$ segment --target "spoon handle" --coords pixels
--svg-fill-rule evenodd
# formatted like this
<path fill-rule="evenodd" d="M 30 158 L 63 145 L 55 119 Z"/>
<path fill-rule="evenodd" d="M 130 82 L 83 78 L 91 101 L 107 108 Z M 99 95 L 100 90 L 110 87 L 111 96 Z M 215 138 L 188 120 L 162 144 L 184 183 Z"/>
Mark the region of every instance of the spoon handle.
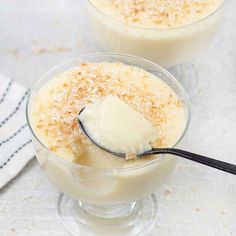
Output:
<path fill-rule="evenodd" d="M 153 148 L 152 150 L 148 152 L 149 156 L 151 154 L 171 154 L 175 155 L 191 160 L 205 165 L 210 166 L 217 169 L 230 173 L 236 175 L 236 165 L 228 163 L 214 159 L 208 157 L 193 153 L 182 150 L 169 148 L 157 149 Z"/>

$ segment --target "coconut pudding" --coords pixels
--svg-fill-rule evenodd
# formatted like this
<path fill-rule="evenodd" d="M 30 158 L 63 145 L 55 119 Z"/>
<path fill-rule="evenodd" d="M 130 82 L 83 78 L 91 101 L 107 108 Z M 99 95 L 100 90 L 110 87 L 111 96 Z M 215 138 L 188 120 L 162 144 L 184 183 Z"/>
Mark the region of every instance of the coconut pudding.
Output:
<path fill-rule="evenodd" d="M 100 43 L 103 48 L 110 51 L 126 53 L 136 55 L 153 61 L 163 66 L 170 66 L 178 64 L 193 58 L 199 52 L 207 46 L 214 36 L 221 19 L 224 0 L 210 0 L 206 1 L 198 0 L 169 1 L 163 0 L 136 0 L 132 1 L 122 0 L 87 0 L 88 18 L 91 23 L 93 34 Z"/>
<path fill-rule="evenodd" d="M 167 155 L 153 156 L 148 156 L 140 158 L 120 158 L 112 155 L 95 146 L 83 133 L 78 124 L 78 113 L 85 107 L 86 112 L 81 113 L 79 117 L 89 129 L 94 138 L 102 143 L 114 148 L 117 152 L 133 153 L 138 154 L 153 147 L 171 147 L 181 138 L 187 122 L 186 108 L 181 99 L 168 84 L 153 74 L 139 67 L 133 66 L 119 62 L 103 62 L 90 62 L 82 63 L 52 78 L 48 81 L 33 94 L 29 107 L 29 123 L 35 136 L 39 142 L 34 142 L 37 158 L 40 164 L 46 172 L 48 176 L 62 191 L 79 200 L 91 203 L 108 204 L 120 203 L 138 199 L 156 190 L 171 173 L 175 165 L 175 157 Z M 124 124 L 129 124 L 128 130 Z M 109 138 L 108 134 L 112 134 Z"/>

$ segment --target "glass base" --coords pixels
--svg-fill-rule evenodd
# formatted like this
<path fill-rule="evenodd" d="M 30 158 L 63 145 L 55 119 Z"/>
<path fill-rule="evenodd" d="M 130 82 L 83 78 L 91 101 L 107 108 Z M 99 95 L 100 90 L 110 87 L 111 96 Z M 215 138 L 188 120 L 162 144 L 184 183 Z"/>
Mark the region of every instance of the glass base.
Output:
<path fill-rule="evenodd" d="M 156 222 L 157 214 L 157 203 L 155 195 L 153 194 L 149 196 L 132 203 L 119 205 L 93 205 L 74 200 L 63 194 L 60 194 L 57 204 L 57 210 L 58 216 L 65 228 L 69 231 L 71 235 L 84 235 L 88 236 L 101 235 L 123 236 L 146 235 L 151 232 L 152 229 Z"/>
<path fill-rule="evenodd" d="M 197 94 L 198 90 L 199 83 L 197 70 L 196 69 L 192 61 L 191 63 L 187 63 L 174 66 L 167 69 L 181 84 L 185 89 L 190 99 L 191 98 L 192 98 Z"/>

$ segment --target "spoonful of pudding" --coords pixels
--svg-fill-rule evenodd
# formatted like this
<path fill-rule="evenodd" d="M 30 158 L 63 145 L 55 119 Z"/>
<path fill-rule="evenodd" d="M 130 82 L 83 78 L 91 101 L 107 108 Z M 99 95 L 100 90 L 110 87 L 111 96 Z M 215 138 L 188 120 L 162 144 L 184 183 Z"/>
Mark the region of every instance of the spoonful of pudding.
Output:
<path fill-rule="evenodd" d="M 170 154 L 178 156 L 212 167 L 234 174 L 236 174 L 236 165 L 231 164 L 182 150 L 171 148 L 156 148 L 152 147 L 152 143 L 158 139 L 158 131 L 152 125 L 150 121 L 146 119 L 143 115 L 135 110 L 117 97 L 111 95 L 103 99 L 98 100 L 93 103 L 89 104 L 81 110 L 78 116 L 78 123 L 83 132 L 90 140 L 94 144 L 105 151 L 116 156 L 128 159 L 136 159 L 147 155 L 162 154 Z"/>

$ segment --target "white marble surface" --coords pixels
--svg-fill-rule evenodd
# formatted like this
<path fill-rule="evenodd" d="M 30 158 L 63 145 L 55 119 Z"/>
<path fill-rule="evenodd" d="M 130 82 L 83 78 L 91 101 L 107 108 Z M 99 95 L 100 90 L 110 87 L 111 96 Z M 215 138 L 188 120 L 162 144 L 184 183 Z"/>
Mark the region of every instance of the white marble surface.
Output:
<path fill-rule="evenodd" d="M 80 0 L 6 0 L 0 0 L 0 72 L 27 86 L 31 86 L 39 77 L 43 73 L 52 66 L 73 56 L 83 53 L 98 51 L 99 49 L 94 40 L 88 33 L 86 23 L 83 19 Z M 186 149 L 218 158 L 222 160 L 236 163 L 236 49 L 235 45 L 236 39 L 236 1 L 231 1 L 222 29 L 208 50 L 195 60 L 199 73 L 200 81 L 200 90 L 192 103 L 192 121 L 188 133 L 183 141 L 182 146 Z M 231 175 L 205 167 L 201 165 L 180 159 L 177 169 L 168 184 L 158 192 L 159 208 L 159 218 L 152 235 L 170 236 L 236 236 L 236 177 Z M 34 159 L 27 166 L 20 175 L 0 191 L 0 235 L 40 236 L 53 235 L 67 236 L 68 234 L 56 219 L 56 200 L 59 192 L 49 182 Z"/>

